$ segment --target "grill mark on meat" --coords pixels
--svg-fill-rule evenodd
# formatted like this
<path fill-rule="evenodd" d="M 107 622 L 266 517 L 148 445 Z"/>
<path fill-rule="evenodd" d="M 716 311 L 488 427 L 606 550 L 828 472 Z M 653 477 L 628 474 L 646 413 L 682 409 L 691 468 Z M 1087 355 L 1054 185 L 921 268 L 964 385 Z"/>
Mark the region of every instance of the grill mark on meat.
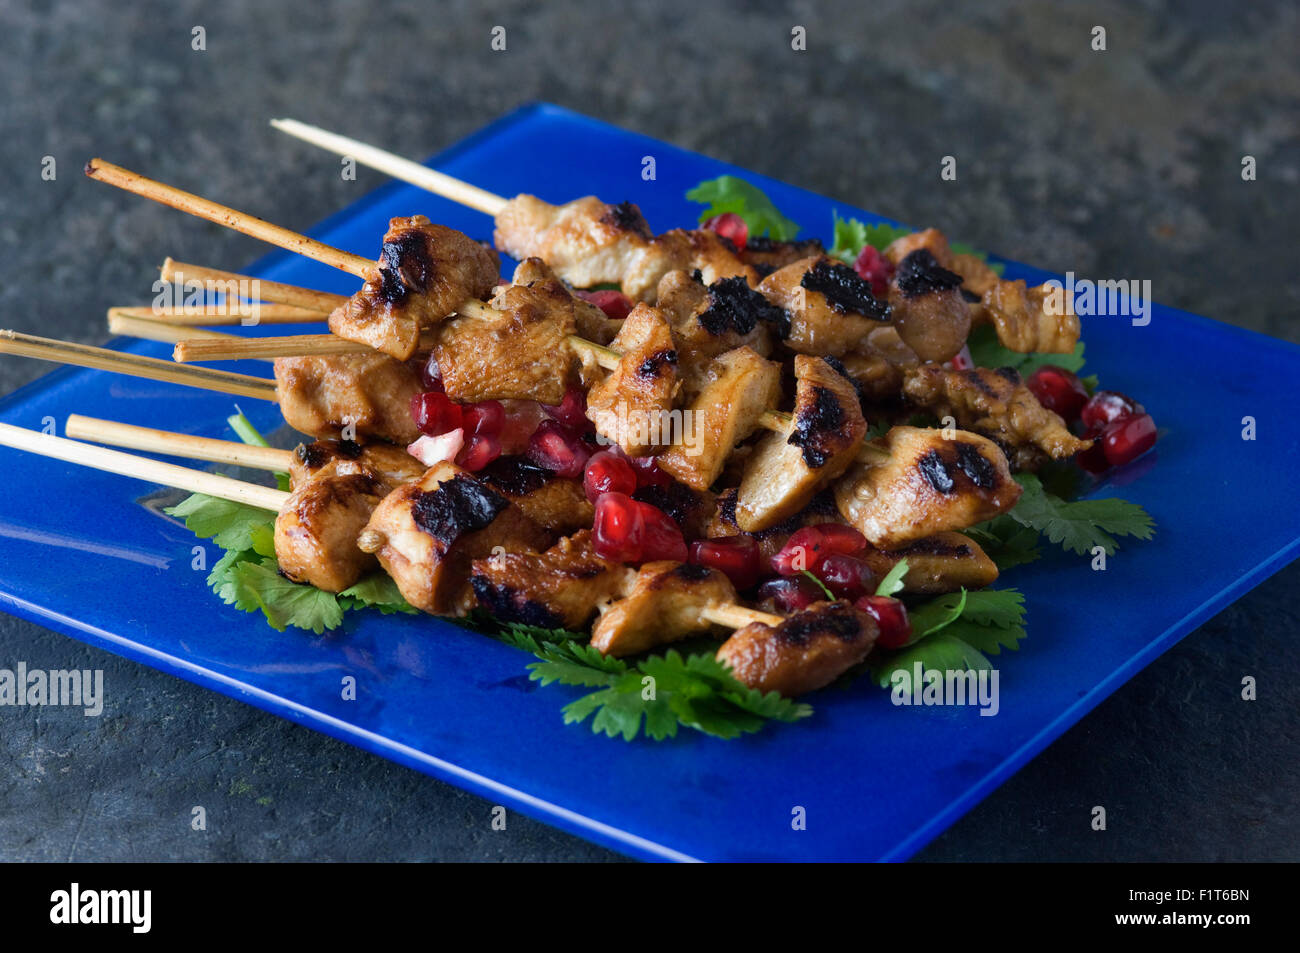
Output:
<path fill-rule="evenodd" d="M 957 465 L 978 488 L 985 490 L 990 490 L 994 488 L 997 482 L 997 476 L 994 466 L 973 446 L 966 443 L 960 443 L 957 448 Z"/>
<path fill-rule="evenodd" d="M 800 241 L 777 241 L 767 234 L 747 239 L 746 250 L 763 253 L 783 251 L 788 249 L 799 252 L 802 257 L 807 257 L 812 254 L 824 251 L 824 247 L 819 239 L 811 239 Z"/>
<path fill-rule="evenodd" d="M 835 264 L 823 259 L 801 278 L 800 285 L 808 290 L 821 293 L 837 314 L 856 313 L 873 320 L 884 321 L 888 319 L 889 307 L 874 297 L 870 283 L 862 278 L 851 268 L 844 264 Z"/>
<path fill-rule="evenodd" d="M 930 485 L 937 491 L 946 495 L 952 493 L 955 487 L 955 482 L 947 467 L 946 463 L 937 451 L 931 450 L 921 457 L 917 465 L 920 471 Z"/>
<path fill-rule="evenodd" d="M 700 505 L 701 499 L 694 491 L 679 482 L 674 481 L 664 486 L 648 485 L 633 492 L 633 499 L 650 504 L 661 510 L 683 527 L 688 520 L 692 510 Z"/>
<path fill-rule="evenodd" d="M 983 395 L 987 398 L 996 399 L 996 394 L 992 389 L 985 381 L 977 369 L 971 369 L 963 372 L 964 379 Z"/>
<path fill-rule="evenodd" d="M 618 229 L 631 232 L 648 241 L 652 240 L 654 236 L 644 216 L 635 204 L 626 201 L 610 206 L 608 211 L 601 217 L 600 222 Z"/>
<path fill-rule="evenodd" d="M 709 567 L 696 564 L 684 563 L 672 570 L 672 575 L 688 582 L 695 582 L 702 581 L 711 577 L 713 572 Z"/>
<path fill-rule="evenodd" d="M 698 322 L 711 335 L 718 336 L 730 330 L 740 335 L 746 335 L 753 331 L 760 320 L 775 325 L 782 339 L 789 337 L 791 320 L 787 313 L 767 300 L 763 295 L 750 287 L 743 276 L 733 276 L 718 280 L 708 287 L 710 306 L 697 317 Z M 697 280 L 702 278 L 698 269 L 695 274 Z"/>
<path fill-rule="evenodd" d="M 891 556 L 905 557 L 911 555 L 952 556 L 966 557 L 971 555 L 972 549 L 967 544 L 948 545 L 941 540 L 933 537 L 928 537 L 906 545 L 900 548 L 892 549 L 888 551 Z"/>
<path fill-rule="evenodd" d="M 805 463 L 814 470 L 822 467 L 833 453 L 833 447 L 829 446 L 834 433 L 844 422 L 844 413 L 835 394 L 826 388 L 817 385 L 814 389 L 814 400 L 811 408 L 805 407 L 795 418 L 793 430 L 787 439 L 788 444 L 800 447 Z"/>
<path fill-rule="evenodd" d="M 944 291 L 960 287 L 962 283 L 961 276 L 942 267 L 929 250 L 922 248 L 909 254 L 900 262 L 896 274 L 897 286 L 906 298 L 912 298 L 933 292 Z"/>
<path fill-rule="evenodd" d="M 815 636 L 823 633 L 833 636 L 846 643 L 855 641 L 861 634 L 861 622 L 846 604 L 836 603 L 818 611 L 802 613 L 785 621 L 776 627 L 775 632 L 777 640 L 793 646 L 805 646 Z"/>
<path fill-rule="evenodd" d="M 982 302 L 982 298 L 978 295 L 963 286 L 960 290 L 963 299 L 968 303 L 978 303 Z"/>
<path fill-rule="evenodd" d="M 316 470 L 328 463 L 331 459 L 339 458 L 353 460 L 359 458 L 363 449 L 356 441 L 326 439 L 298 445 L 294 450 L 297 460 L 309 469 Z"/>
<path fill-rule="evenodd" d="M 503 493 L 513 497 L 524 496 L 541 488 L 555 478 L 555 472 L 549 469 L 536 464 L 522 456 L 513 455 L 500 457 L 478 473 L 479 479 Z"/>
<path fill-rule="evenodd" d="M 385 264 L 379 269 L 381 278 L 380 294 L 387 303 L 394 306 L 401 305 L 412 291 L 419 292 L 426 290 L 433 279 L 434 265 L 429 259 L 425 236 L 418 232 L 412 231 L 382 244 L 382 255 Z"/>
<path fill-rule="evenodd" d="M 676 367 L 678 359 L 676 351 L 672 349 L 663 349 L 648 356 L 637 369 L 637 375 L 644 378 L 650 378 L 657 377 L 665 366 Z"/>
<path fill-rule="evenodd" d="M 504 622 L 515 622 L 549 629 L 562 627 L 563 618 L 545 605 L 530 599 L 522 592 L 504 584 L 496 584 L 486 577 L 478 574 L 471 576 L 471 586 L 478 601 L 494 618 Z"/>
<path fill-rule="evenodd" d="M 1021 382 L 1021 376 L 1018 371 L 1008 365 L 994 370 L 994 373 L 1006 380 L 1013 386 L 1018 386 Z"/>
<path fill-rule="evenodd" d="M 827 355 L 822 358 L 829 365 L 847 381 L 852 385 L 860 401 L 863 396 L 863 388 L 861 383 L 850 375 L 842 361 L 838 357 Z"/>
<path fill-rule="evenodd" d="M 488 487 L 464 476 L 456 476 L 452 480 L 443 482 L 434 491 L 417 491 L 412 506 L 412 517 L 418 528 L 448 546 L 465 534 L 479 530 L 489 525 L 510 504 L 507 499 Z"/>
<path fill-rule="evenodd" d="M 349 499 L 357 495 L 377 495 L 377 480 L 370 473 L 357 473 L 321 481 L 313 481 L 312 486 L 316 492 L 310 493 L 299 500 L 296 510 L 297 517 L 302 524 L 312 522 L 316 517 L 330 509 L 346 504 Z"/>

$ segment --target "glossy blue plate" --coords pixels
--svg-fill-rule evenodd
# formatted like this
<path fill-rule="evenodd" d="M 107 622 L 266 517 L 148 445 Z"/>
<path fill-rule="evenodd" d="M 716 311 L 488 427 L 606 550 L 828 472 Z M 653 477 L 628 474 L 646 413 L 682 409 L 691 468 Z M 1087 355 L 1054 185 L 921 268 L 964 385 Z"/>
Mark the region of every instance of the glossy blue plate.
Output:
<path fill-rule="evenodd" d="M 130 480 L 0 448 L 8 491 L 0 505 L 0 604 L 8 611 L 323 731 L 633 856 L 648 859 L 903 859 L 918 850 L 1163 650 L 1297 555 L 1300 505 L 1294 485 L 1300 462 L 1293 408 L 1300 406 L 1300 348 L 1158 305 L 1145 328 L 1118 317 L 1085 318 L 1088 366 L 1110 388 L 1138 394 L 1167 434 L 1120 494 L 1145 506 L 1159 523 L 1155 541 L 1126 543 L 1102 573 L 1063 553 L 1012 571 L 1004 580 L 1026 592 L 1030 634 L 1018 652 L 1000 655 L 1000 713 L 981 718 L 975 708 L 893 707 L 886 693 L 866 683 L 813 696 L 814 717 L 725 743 L 688 731 L 668 743 L 614 741 L 561 721 L 560 708 L 580 690 L 538 687 L 524 676 L 529 655 L 435 619 L 350 613 L 343 629 L 323 637 L 271 630 L 260 618 L 222 606 L 192 567 L 193 536 L 149 505 L 154 489 Z M 834 201 L 544 104 L 513 113 L 440 156 L 432 165 L 503 195 L 526 191 L 557 202 L 592 193 L 640 204 L 655 231 L 693 223 L 700 209 L 682 196 L 693 183 L 730 171 L 753 180 L 808 234 L 829 240 Z M 31 428 L 78 413 L 224 438 L 230 397 L 84 370 L 61 369 L 0 402 L 0 420 Z M 390 216 L 420 213 L 481 238 L 492 235 L 489 218 L 409 187 L 385 186 L 313 230 L 315 237 L 370 257 Z M 252 269 L 267 278 L 350 293 L 356 281 L 308 261 L 277 253 Z M 243 400 L 254 423 L 270 432 L 282 423 L 273 404 Z M 1009 262 L 1006 277 L 1043 281 L 1047 274 Z M 165 357 L 167 346 L 122 341 L 123 348 Z M 356 677 L 358 700 L 341 700 L 341 680 Z M 657 180 L 640 178 L 646 155 L 656 157 Z M 337 162 L 321 153 L 318 175 L 337 175 Z M 285 161 L 301 165 L 300 147 L 285 141 Z M 1255 418 L 1257 439 L 1241 439 L 1246 416 Z M 806 830 L 792 829 L 795 808 L 806 811 Z M 878 218 L 840 204 L 839 213 Z M 265 375 L 265 364 L 240 369 Z"/>

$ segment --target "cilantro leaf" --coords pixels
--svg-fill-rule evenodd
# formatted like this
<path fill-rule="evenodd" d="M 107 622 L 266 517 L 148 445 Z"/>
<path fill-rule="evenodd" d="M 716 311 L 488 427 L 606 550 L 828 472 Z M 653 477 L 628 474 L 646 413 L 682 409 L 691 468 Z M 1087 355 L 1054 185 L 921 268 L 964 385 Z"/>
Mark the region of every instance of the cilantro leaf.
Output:
<path fill-rule="evenodd" d="M 1009 515 L 1003 514 L 989 521 L 961 531 L 976 541 L 1001 571 L 1033 562 L 1041 557 L 1041 551 L 1037 545 L 1040 535 L 1037 530 L 1023 525 Z"/>
<path fill-rule="evenodd" d="M 869 244 L 881 252 L 896 239 L 912 233 L 913 229 L 881 222 L 868 225 L 855 218 L 842 219 L 833 211 L 833 240 L 830 255 L 841 259 L 850 264 L 855 263 L 863 248 Z"/>
<path fill-rule="evenodd" d="M 200 538 L 209 538 L 224 550 L 255 550 L 262 555 L 274 555 L 272 540 L 275 514 L 267 510 L 202 494 L 193 494 L 174 506 L 163 510 L 169 515 L 182 518 L 187 528 Z"/>
<path fill-rule="evenodd" d="M 900 670 L 912 674 L 916 663 L 920 662 L 922 670 L 953 671 L 971 670 L 975 671 L 991 669 L 992 665 L 982 653 L 966 641 L 946 632 L 941 632 L 889 655 L 872 666 L 872 675 L 882 688 L 890 687 L 894 672 Z"/>
<path fill-rule="evenodd" d="M 874 594 L 878 596 L 891 596 L 903 589 L 904 585 L 903 581 L 909 569 L 907 559 L 902 559 L 894 565 L 881 581 Z"/>
<path fill-rule="evenodd" d="M 393 578 L 384 572 L 378 571 L 364 578 L 339 594 L 339 599 L 346 609 L 376 608 L 385 615 L 395 613 L 418 614 L 418 610 L 411 606 L 402 595 Z"/>
<path fill-rule="evenodd" d="M 1010 367 L 1018 372 L 1022 378 L 1027 378 L 1044 365 L 1055 365 L 1077 373 L 1084 365 L 1084 342 L 1078 341 L 1070 354 L 1040 352 L 1024 353 L 1011 350 L 1000 343 L 993 325 L 983 325 L 972 330 L 966 342 L 973 362 L 977 367 L 992 368 Z"/>
<path fill-rule="evenodd" d="M 237 607 L 248 610 L 261 609 L 272 627 L 282 632 L 289 626 L 310 630 L 318 634 L 341 625 L 344 610 L 335 595 L 309 586 L 292 582 L 280 574 L 273 558 L 259 562 L 247 561 L 234 563 L 227 572 L 233 586 L 234 603 Z"/>
<path fill-rule="evenodd" d="M 958 593 L 949 593 L 937 598 L 909 613 L 909 618 L 913 628 L 913 633 L 907 644 L 912 644 L 949 626 L 961 617 L 967 605 L 968 593 L 964 588 Z"/>
<path fill-rule="evenodd" d="M 1145 540 L 1154 536 L 1154 521 L 1139 505 L 1115 498 L 1067 502 L 1045 491 L 1038 477 L 1029 473 L 1019 473 L 1015 478 L 1024 491 L 1019 501 L 1007 514 L 1014 520 L 1043 534 L 1051 541 L 1078 555 L 1088 555 L 1094 547 L 1100 546 L 1107 555 L 1112 555 L 1119 546 L 1114 536 L 1130 536 Z"/>
<path fill-rule="evenodd" d="M 700 222 L 728 212 L 737 214 L 745 221 L 751 236 L 769 235 L 774 241 L 788 241 L 794 238 L 800 227 L 780 213 L 766 195 L 755 186 L 735 176 L 724 175 L 715 179 L 703 181 L 686 193 L 686 199 L 707 205 L 699 217 Z"/>

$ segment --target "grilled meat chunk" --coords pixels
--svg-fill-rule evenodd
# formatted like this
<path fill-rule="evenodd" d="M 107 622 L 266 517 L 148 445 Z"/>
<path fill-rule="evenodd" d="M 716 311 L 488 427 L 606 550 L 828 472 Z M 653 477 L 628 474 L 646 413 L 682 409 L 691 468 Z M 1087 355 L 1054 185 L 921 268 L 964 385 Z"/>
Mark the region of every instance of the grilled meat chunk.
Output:
<path fill-rule="evenodd" d="M 287 578 L 330 592 L 340 592 L 356 583 L 369 570 L 376 567 L 375 558 L 357 547 L 357 539 L 386 491 L 382 483 L 373 473 L 362 470 L 346 474 L 327 473 L 308 480 L 295 488 L 277 516 L 274 532 L 274 547 L 281 571 Z"/>
<path fill-rule="evenodd" d="M 795 357 L 796 392 L 792 426 L 789 434 L 772 433 L 761 439 L 747 464 L 738 490 L 736 517 L 739 528 L 751 532 L 771 527 L 805 507 L 817 491 L 842 474 L 853 462 L 861 446 L 867 428 L 856 390 L 850 381 L 821 358 L 800 354 Z"/>
<path fill-rule="evenodd" d="M 591 644 L 605 655 L 619 657 L 635 654 L 694 635 L 706 633 L 714 629 L 714 624 L 702 618 L 700 612 L 713 605 L 734 603 L 737 597 L 733 586 L 724 574 L 708 567 L 669 561 L 645 563 L 637 572 L 629 593 L 605 609 L 593 627 Z"/>
<path fill-rule="evenodd" d="M 404 445 L 411 443 L 420 436 L 409 411 L 411 398 L 422 390 L 418 368 L 381 353 L 360 353 L 334 356 L 285 357 L 274 360 L 274 370 L 280 407 L 288 424 L 296 430 L 317 438 L 340 437 L 349 423 L 354 425 L 355 437 L 376 438 Z"/>
<path fill-rule="evenodd" d="M 865 659 L 880 633 L 875 621 L 845 601 L 815 603 L 807 609 L 792 615 L 776 626 L 755 622 L 736 631 L 717 651 L 717 659 L 728 665 L 737 680 L 763 693 L 774 691 L 790 698 L 822 688 Z"/>
<path fill-rule="evenodd" d="M 498 620 L 551 628 L 581 630 L 603 605 L 623 596 L 630 588 L 637 571 L 621 563 L 598 556 L 593 549 L 590 530 L 581 530 L 542 553 L 500 552 L 473 562 L 471 583 L 479 604 Z"/>
<path fill-rule="evenodd" d="M 762 415 L 779 401 L 781 394 L 781 369 L 779 364 L 764 359 L 748 347 L 740 347 L 723 354 L 708 364 L 705 384 L 687 410 L 694 441 L 675 444 L 655 458 L 659 467 L 681 482 L 697 490 L 705 490 L 717 480 L 735 446 L 759 428 Z"/>
<path fill-rule="evenodd" d="M 705 284 L 711 285 L 725 278 L 739 276 L 749 285 L 757 284 L 757 272 L 740 258 L 731 243 L 711 230 L 691 230 L 673 229 L 653 239 L 644 253 L 622 277 L 622 290 L 633 300 L 655 301 L 657 286 L 664 275 L 673 270 L 681 270 L 691 273 L 699 271 Z"/>
<path fill-rule="evenodd" d="M 650 504 L 665 513 L 679 525 L 686 539 L 693 539 L 703 535 L 716 507 L 713 494 L 707 491 L 696 491 L 676 481 L 670 481 L 665 484 L 651 484 L 638 488 L 632 495 L 635 500 Z"/>
<path fill-rule="evenodd" d="M 291 487 L 297 488 L 310 479 L 328 473 L 344 474 L 366 472 L 373 474 L 380 480 L 385 493 L 398 485 L 419 478 L 427 468 L 402 448 L 390 444 L 374 443 L 364 445 L 348 440 L 326 439 L 296 446 L 290 468 Z"/>
<path fill-rule="evenodd" d="M 498 278 L 499 266 L 496 255 L 464 234 L 431 222 L 424 216 L 391 219 L 380 257 L 359 292 L 329 315 L 329 328 L 333 334 L 384 352 L 400 360 L 409 360 L 417 349 L 421 329 L 438 324 L 467 299 L 480 299 L 488 294 Z"/>
<path fill-rule="evenodd" d="M 1058 414 L 1044 408 L 1012 368 L 955 370 L 936 365 L 925 365 L 910 369 L 905 374 L 903 393 L 911 403 L 940 417 L 951 415 L 962 428 L 987 436 L 1006 448 L 1036 447 L 1055 459 L 1066 459 L 1091 446 L 1092 442 L 1075 437 Z"/>
<path fill-rule="evenodd" d="M 898 394 L 902 386 L 903 376 L 901 369 L 880 350 L 865 341 L 840 359 L 845 373 L 855 384 L 863 400 L 876 402 L 888 400 Z"/>
<path fill-rule="evenodd" d="M 952 592 L 962 588 L 975 589 L 984 588 L 996 580 L 999 574 L 997 566 L 973 539 L 955 532 L 942 532 L 886 551 L 870 547 L 861 557 L 878 577 L 884 577 L 900 560 L 907 559 L 908 570 L 903 580 L 904 591 L 910 593 L 933 594 Z"/>
<path fill-rule="evenodd" d="M 789 319 L 781 335 L 787 348 L 800 353 L 836 357 L 845 354 L 888 320 L 887 306 L 872 295 L 870 283 L 861 278 L 848 266 L 824 256 L 806 258 L 780 268 L 762 281 L 758 289 L 771 303 L 785 312 Z"/>
<path fill-rule="evenodd" d="M 927 248 L 917 248 L 901 260 L 890 286 L 889 300 L 894 324 L 902 341 L 923 360 L 941 362 L 953 358 L 965 344 L 971 326 L 968 305 L 961 292 L 962 276 L 944 268 Z"/>
<path fill-rule="evenodd" d="M 612 340 L 623 322 L 608 317 L 601 308 L 573 294 L 574 319 L 577 333 L 580 337 L 603 345 Z M 512 280 L 514 285 L 529 286 L 538 282 L 561 281 L 548 265 L 536 257 L 523 260 L 517 267 Z"/>
<path fill-rule="evenodd" d="M 467 317 L 447 321 L 439 327 L 433 353 L 448 396 L 461 403 L 493 399 L 531 399 L 547 404 L 560 404 L 568 387 L 576 382 L 578 362 L 567 337 L 575 333 L 574 299 L 562 284 L 554 280 L 542 280 L 527 286 L 511 285 L 499 288 L 491 303 L 501 314 L 489 320 Z"/>
<path fill-rule="evenodd" d="M 1020 497 L 1021 487 L 1012 480 L 1003 451 L 993 442 L 976 434 L 957 430 L 949 440 L 941 430 L 900 426 L 892 428 L 885 438 L 892 459 L 878 465 L 858 464 L 835 487 L 836 502 L 842 516 L 875 546 L 889 549 L 942 532 L 966 528 L 1009 510 Z"/>
<path fill-rule="evenodd" d="M 997 332 L 999 343 L 1016 352 L 1071 353 L 1077 343 L 1081 329 L 1079 320 L 1064 290 L 1054 291 L 1045 285 L 1028 289 L 1023 280 L 1009 282 L 999 281 L 983 295 L 983 305 Z"/>
<path fill-rule="evenodd" d="M 931 228 L 913 232 L 894 240 L 883 252 L 883 256 L 896 267 L 913 252 L 920 250 L 928 251 L 941 267 L 952 269 L 954 256 L 945 235 L 938 229 Z"/>
<path fill-rule="evenodd" d="M 811 257 L 819 258 L 825 254 L 825 249 L 820 240 L 814 239 L 795 241 L 777 241 L 765 236 L 749 238 L 745 248 L 740 250 L 740 256 L 746 263 L 754 267 L 761 277 L 765 277 L 775 271 L 797 261 Z"/>
<path fill-rule="evenodd" d="M 580 480 L 560 478 L 551 470 L 537 465 L 521 456 L 501 456 L 477 473 L 479 480 L 512 502 L 527 516 L 545 529 L 563 535 L 593 525 L 594 507 L 587 499 Z"/>
<path fill-rule="evenodd" d="M 953 254 L 948 262 L 940 261 L 945 267 L 961 276 L 963 289 L 981 299 L 987 292 L 998 284 L 1000 280 L 998 275 L 983 259 L 971 254 Z"/>
<path fill-rule="evenodd" d="M 743 535 L 753 538 L 758 545 L 761 565 L 767 565 L 772 557 L 782 548 L 792 533 L 805 526 L 827 523 L 844 523 L 835 504 L 833 492 L 829 489 L 822 490 L 815 495 L 808 505 L 792 516 L 769 528 L 751 533 L 740 531 L 736 518 L 737 488 L 730 488 L 718 494 L 715 509 L 710 521 L 699 535 L 710 538 Z"/>
<path fill-rule="evenodd" d="M 418 481 L 395 488 L 377 505 L 357 543 L 363 550 L 374 553 L 411 606 L 436 615 L 462 616 L 475 604 L 468 578 L 472 560 L 488 556 L 497 545 L 509 551 L 537 551 L 549 545 L 554 537 L 531 520 L 503 496 L 475 479 L 469 472 L 445 461 L 429 469 Z"/>
<path fill-rule="evenodd" d="M 673 435 L 665 431 L 676 392 L 676 371 L 678 356 L 668 322 L 658 309 L 642 303 L 629 314 L 611 346 L 623 355 L 606 379 L 589 389 L 587 401 L 587 415 L 601 435 L 617 444 L 630 456 L 647 456 L 660 445 L 670 442 Z"/>

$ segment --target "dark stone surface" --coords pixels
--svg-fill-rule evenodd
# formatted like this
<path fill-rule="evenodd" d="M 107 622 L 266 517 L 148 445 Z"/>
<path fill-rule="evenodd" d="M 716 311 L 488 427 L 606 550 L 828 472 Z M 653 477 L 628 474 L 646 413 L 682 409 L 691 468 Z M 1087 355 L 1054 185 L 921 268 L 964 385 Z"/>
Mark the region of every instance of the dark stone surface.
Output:
<path fill-rule="evenodd" d="M 237 266 L 263 253 L 258 243 L 83 180 L 81 164 L 100 154 L 294 227 L 306 227 L 384 181 L 363 169 L 354 183 L 320 172 L 319 155 L 268 130 L 267 117 L 293 115 L 418 157 L 442 148 L 524 101 L 547 99 L 916 224 L 933 224 L 969 243 L 1054 270 L 1151 278 L 1157 300 L 1296 341 L 1299 282 L 1293 261 L 1300 176 L 1298 26 L 1295 4 L 1182 2 L 1051 4 L 657 2 L 601 12 L 561 3 L 259 3 L 244 0 L 208 5 L 181 1 L 123 7 L 80 1 L 1 6 L 0 304 L 5 326 L 99 344 L 104 307 L 144 297 L 163 255 Z M 607 859 L 615 855 L 519 817 L 494 834 L 485 801 L 248 707 L 5 616 L 0 619 L 0 665 L 104 668 L 110 708 L 99 720 L 60 710 L 5 710 L 0 718 L 0 859 Z M 1300 567 L 1291 566 L 1146 669 L 920 855 L 925 859 L 1293 859 L 1300 856 L 1297 609 Z M 0 390 L 7 391 L 47 370 L 35 362 L 0 361 Z M 958 182 L 939 184 L 936 172 L 942 155 L 958 158 Z M 1239 701 L 1242 674 L 1260 679 L 1260 701 Z M 1108 832 L 1089 830 L 1091 805 L 1108 806 Z M 807 27 L 809 52 L 789 51 L 792 25 Z M 190 807 L 207 807 L 209 831 L 189 831 Z M 506 26 L 508 52 L 489 52 L 489 30 Z M 1089 50 L 1092 25 L 1107 27 L 1107 52 Z M 1259 181 L 1241 181 L 1242 155 L 1257 157 Z M 207 28 L 207 52 L 190 50 L 193 26 Z M 44 155 L 58 159 L 57 180 L 40 180 Z M 1191 572 L 1214 557 L 1189 553 Z"/>

